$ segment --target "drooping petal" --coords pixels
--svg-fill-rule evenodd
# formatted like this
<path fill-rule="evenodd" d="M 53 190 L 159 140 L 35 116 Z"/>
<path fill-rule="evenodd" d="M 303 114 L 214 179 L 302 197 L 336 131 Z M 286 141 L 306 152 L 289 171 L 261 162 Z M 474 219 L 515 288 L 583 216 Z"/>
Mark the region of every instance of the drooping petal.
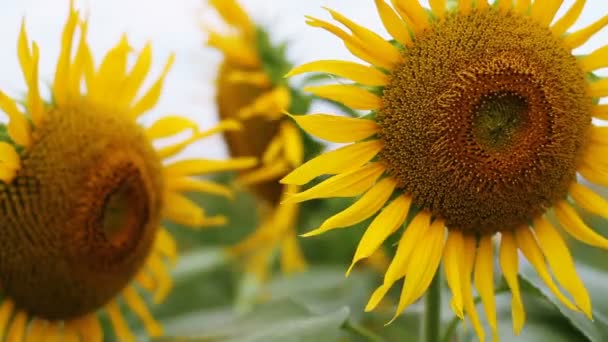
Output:
<path fill-rule="evenodd" d="M 308 114 L 304 115 L 290 115 L 291 118 L 295 120 L 302 129 L 312 135 L 327 141 L 339 143 L 346 143 L 359 141 L 367 138 L 377 133 L 380 129 L 376 122 L 372 120 L 357 118 L 353 118 L 328 114 Z"/>
<path fill-rule="evenodd" d="M 220 50 L 224 55 L 227 60 L 236 65 L 251 68 L 255 68 L 260 66 L 260 61 L 256 51 L 252 48 L 248 42 L 244 41 L 241 37 L 227 36 L 222 35 L 215 32 L 209 31 L 207 44 Z"/>
<path fill-rule="evenodd" d="M 146 268 L 150 273 L 154 279 L 156 283 L 156 290 L 153 295 L 153 302 L 156 304 L 161 303 L 166 297 L 169 293 L 173 285 L 172 283 L 172 279 L 162 258 L 157 254 L 153 254 L 148 257 L 148 261 L 146 263 Z"/>
<path fill-rule="evenodd" d="M 463 302 L 466 314 L 469 318 L 478 337 L 481 342 L 485 341 L 485 333 L 480 321 L 480 319 L 473 298 L 473 289 L 471 281 L 471 278 L 475 264 L 476 256 L 476 246 L 477 242 L 475 236 L 468 236 L 464 235 L 464 253 L 463 257 L 464 261 L 464 267 L 462 275 L 462 290 Z"/>
<path fill-rule="evenodd" d="M 114 333 L 119 341 L 130 342 L 135 341 L 135 337 L 129 328 L 127 324 L 116 300 L 113 300 L 107 304 L 106 303 L 105 309 L 107 313 L 113 328 Z"/>
<path fill-rule="evenodd" d="M 177 261 L 177 245 L 175 241 L 169 232 L 163 227 L 159 227 L 157 230 L 155 243 L 154 247 L 155 251 L 159 253 L 165 257 L 173 263 Z"/>
<path fill-rule="evenodd" d="M 204 210 L 191 200 L 181 194 L 173 192 L 167 192 L 165 195 L 165 204 L 163 208 L 163 216 L 177 223 L 194 228 L 200 228 L 204 226 L 216 226 L 225 224 L 226 220 L 225 217 L 221 216 L 210 217 L 206 216 Z"/>
<path fill-rule="evenodd" d="M 463 273 L 465 267 L 464 260 L 464 237 L 461 230 L 454 230 L 449 232 L 444 251 L 444 270 L 446 275 L 446 279 L 453 296 L 451 302 L 451 306 L 455 313 L 459 318 L 464 319 L 463 292 L 463 281 L 470 281 L 470 279 L 465 279 Z"/>
<path fill-rule="evenodd" d="M 376 68 L 349 61 L 331 60 L 320 60 L 301 65 L 292 69 L 285 77 L 290 77 L 304 73 L 311 72 L 322 72 L 331 74 L 346 78 L 360 84 L 372 86 L 381 86 L 388 83 L 388 75 Z"/>
<path fill-rule="evenodd" d="M 333 151 L 324 153 L 315 158 L 308 161 L 281 179 L 281 183 L 290 184 L 302 185 L 321 175 L 328 174 L 337 174 L 349 171 L 355 168 L 358 168 L 370 161 L 383 148 L 383 143 L 378 140 L 372 140 L 353 144 L 337 149 Z"/>
<path fill-rule="evenodd" d="M 99 321 L 95 313 L 91 314 L 88 314 L 78 318 L 66 322 L 66 325 L 73 327 L 78 333 L 82 339 L 83 342 L 101 342 L 103 339 L 103 330 Z"/>
<path fill-rule="evenodd" d="M 426 211 L 421 211 L 411 222 L 403 234 L 398 244 L 397 250 L 389 267 L 385 273 L 383 283 L 379 288 L 377 288 L 370 298 L 366 306 L 365 311 L 371 311 L 377 306 L 396 281 L 405 276 L 408 270 L 409 261 L 415 247 L 426 233 L 430 225 L 430 221 L 431 217 L 430 213 Z"/>
<path fill-rule="evenodd" d="M 592 53 L 581 58 L 579 62 L 583 71 L 587 72 L 591 72 L 597 69 L 608 67 L 608 45 L 598 49 Z"/>
<path fill-rule="evenodd" d="M 234 195 L 232 190 L 226 186 L 221 184 L 206 180 L 187 177 L 173 177 L 166 180 L 166 189 L 175 192 L 198 192 L 211 194 L 221 196 L 229 199 L 233 199 Z"/>
<path fill-rule="evenodd" d="M 303 271 L 306 267 L 306 260 L 295 235 L 295 233 L 292 233 L 285 237 L 281 243 L 281 259 L 280 257 L 281 270 L 286 274 Z"/>
<path fill-rule="evenodd" d="M 526 225 L 517 229 L 515 232 L 516 241 L 519 248 L 538 273 L 540 277 L 559 300 L 568 308 L 575 311 L 579 311 L 579 309 L 562 293 L 553 280 L 548 270 L 544 257 L 536 240 L 529 228 Z"/>
<path fill-rule="evenodd" d="M 588 227 L 583 221 L 572 207 L 566 201 L 561 201 L 555 205 L 555 214 L 562 226 L 571 236 L 580 241 L 589 245 L 606 249 L 608 249 L 608 240 Z"/>
<path fill-rule="evenodd" d="M 393 5 L 408 24 L 416 33 L 421 31 L 428 27 L 429 23 L 429 19 L 425 8 L 420 4 L 419 0 L 391 0 Z"/>
<path fill-rule="evenodd" d="M 239 29 L 244 33 L 248 35 L 253 35 L 255 28 L 255 26 L 246 12 L 240 5 L 236 0 L 210 0 L 209 2 L 218 12 L 225 21 L 229 24 Z"/>
<path fill-rule="evenodd" d="M 399 314 L 407 309 L 407 307 L 419 299 L 428 288 L 438 269 L 443 252 L 446 230 L 443 220 L 436 220 L 429 228 L 421 240 L 419 240 L 411 255 L 407 268 L 407 277 L 403 286 L 395 316 L 393 320 L 397 318 Z"/>
<path fill-rule="evenodd" d="M 247 185 L 258 184 L 264 182 L 270 181 L 274 181 L 287 173 L 291 168 L 288 162 L 284 160 L 277 160 L 269 164 L 266 164 L 256 169 L 240 175 L 237 177 L 236 182 L 241 185 Z"/>
<path fill-rule="evenodd" d="M 10 320 L 13 315 L 13 312 L 15 308 L 13 301 L 8 298 L 4 298 L 0 304 L 0 340 L 4 340 L 3 339 L 6 333 L 7 329 Z"/>
<path fill-rule="evenodd" d="M 12 320 L 8 329 L 7 337 L 7 341 L 12 342 L 23 341 L 26 334 L 26 331 L 28 316 L 26 312 L 22 310 L 18 310 Z"/>
<path fill-rule="evenodd" d="M 352 197 L 357 196 L 369 189 L 384 172 L 385 168 L 381 164 L 375 163 L 371 163 L 348 172 L 336 175 L 311 188 L 299 193 L 293 195 L 285 200 L 283 203 L 293 203 L 306 201 L 311 199 L 335 197 Z"/>
<path fill-rule="evenodd" d="M 35 126 L 39 126 L 42 122 L 45 116 L 44 105 L 39 93 L 39 74 L 38 70 L 39 62 L 39 50 L 38 45 L 34 42 L 32 50 L 33 50 L 32 59 L 30 77 L 27 81 L 28 86 L 27 99 L 27 107 L 30 115 Z"/>
<path fill-rule="evenodd" d="M 291 167 L 296 167 L 302 164 L 304 156 L 304 147 L 302 143 L 302 138 L 299 130 L 291 121 L 285 121 L 281 122 L 280 131 L 279 133 L 281 137 L 283 142 L 285 158 L 289 163 Z"/>
<path fill-rule="evenodd" d="M 303 235 L 305 237 L 318 235 L 330 230 L 338 228 L 350 226 L 358 223 L 370 217 L 376 213 L 381 209 L 392 194 L 397 184 L 392 178 L 388 177 L 383 179 L 375 185 L 359 199 L 349 207 L 335 215 L 325 220 L 320 227 Z"/>
<path fill-rule="evenodd" d="M 31 145 L 31 127 L 24 113 L 21 112 L 18 108 L 16 102 L 1 91 L 0 92 L 0 110 L 4 111 L 9 118 L 9 122 L 7 128 L 9 135 L 14 142 L 22 146 L 27 147 Z"/>
<path fill-rule="evenodd" d="M 360 240 L 352 261 L 347 273 L 347 276 L 351 272 L 355 264 L 362 259 L 370 257 L 382 244 L 389 236 L 402 226 L 408 214 L 412 199 L 405 195 L 401 195 L 391 202 L 387 207 L 382 210 L 369 226 Z"/>
<path fill-rule="evenodd" d="M 134 288 L 132 286 L 128 286 L 121 293 L 124 300 L 129 309 L 133 312 L 140 318 L 147 333 L 151 337 L 157 337 L 162 335 L 163 330 L 160 324 L 153 318 L 144 301 Z"/>
<path fill-rule="evenodd" d="M 555 35 L 559 37 L 566 33 L 569 28 L 577 21 L 585 6 L 586 0 L 577 0 L 568 10 L 563 17 L 558 20 L 552 27 L 551 29 Z"/>
<path fill-rule="evenodd" d="M 566 244 L 560 235 L 550 223 L 546 219 L 541 217 L 534 220 L 534 230 L 538 243 L 550 266 L 556 278 L 563 288 L 567 290 L 572 296 L 577 306 L 592 320 L 591 302 L 589 295 L 583 283 L 576 272 L 575 265 L 568 248 Z"/>
<path fill-rule="evenodd" d="M 329 84 L 331 85 L 311 86 L 305 87 L 304 91 L 312 93 L 320 97 L 341 103 L 353 109 L 366 110 L 373 110 L 381 107 L 382 101 L 380 97 L 358 86 L 350 84 L 346 85 L 338 84 Z"/>
<path fill-rule="evenodd" d="M 152 139 L 158 139 L 166 137 L 175 135 L 183 131 L 190 130 L 196 130 L 198 126 L 196 123 L 189 119 L 182 116 L 168 116 L 160 119 L 154 122 L 150 127 L 146 129 L 146 135 Z"/>
<path fill-rule="evenodd" d="M 505 231 L 501 233 L 500 264 L 503 275 L 511 291 L 512 295 L 511 306 L 512 310 L 513 332 L 518 336 L 525 322 L 526 316 L 521 295 L 518 278 L 518 273 L 519 265 L 517 247 L 513 232 L 509 231 Z"/>
<path fill-rule="evenodd" d="M 78 21 L 78 12 L 70 4 L 69 15 L 62 34 L 61 47 L 60 54 L 57 63 L 55 75 L 55 79 L 53 85 L 53 97 L 56 103 L 60 105 L 64 105 L 67 99 L 70 76 L 70 70 L 73 38 Z"/>
<path fill-rule="evenodd" d="M 272 119 L 280 117 L 283 112 L 288 109 L 291 100 L 291 96 L 288 88 L 283 86 L 279 86 L 266 93 L 260 95 L 250 104 L 238 110 L 237 116 L 242 119 L 247 119 L 256 116 L 260 116 Z"/>
<path fill-rule="evenodd" d="M 492 239 L 490 235 L 480 237 L 475 264 L 475 271 L 474 276 L 475 286 L 481 297 L 488 323 L 491 328 L 493 336 L 493 341 L 498 341 L 497 320 L 495 295 L 494 286 L 494 255 Z"/>

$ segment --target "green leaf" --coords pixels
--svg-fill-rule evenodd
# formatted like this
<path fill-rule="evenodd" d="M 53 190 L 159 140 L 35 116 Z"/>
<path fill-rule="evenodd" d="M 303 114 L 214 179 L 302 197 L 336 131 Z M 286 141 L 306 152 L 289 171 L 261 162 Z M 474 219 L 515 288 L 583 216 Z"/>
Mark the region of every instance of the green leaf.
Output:
<path fill-rule="evenodd" d="M 530 292 L 535 292 L 541 297 L 553 304 L 553 305 L 565 319 L 591 342 L 599 342 L 608 341 L 608 319 L 603 313 L 596 309 L 593 310 L 594 321 L 589 320 L 583 313 L 573 311 L 567 308 L 559 301 L 558 301 L 538 277 L 534 271 L 529 268 L 524 268 L 521 276 L 523 288 Z M 604 274 L 600 275 L 604 278 L 603 282 L 598 276 L 600 276 L 599 272 L 594 272 L 595 276 L 591 277 L 583 276 L 583 279 L 589 278 L 589 281 L 593 280 L 592 285 L 593 292 L 590 293 L 593 300 L 603 298 L 608 288 L 608 277 Z M 578 265 L 578 270 L 580 275 L 590 275 L 591 270 L 583 266 Z"/>
<path fill-rule="evenodd" d="M 172 334 L 197 336 L 189 339 L 183 337 L 158 339 L 155 341 L 213 341 L 252 342 L 325 341 L 335 341 L 344 334 L 341 330 L 342 325 L 346 322 L 350 311 L 346 306 L 334 311 L 318 315 L 301 305 L 288 299 L 284 300 L 266 303 L 250 313 L 243 315 L 232 315 L 226 311 L 220 311 L 213 313 L 193 314 L 167 325 L 167 331 Z M 179 326 L 181 331 L 175 331 Z M 213 316 L 216 319 L 210 320 Z"/>

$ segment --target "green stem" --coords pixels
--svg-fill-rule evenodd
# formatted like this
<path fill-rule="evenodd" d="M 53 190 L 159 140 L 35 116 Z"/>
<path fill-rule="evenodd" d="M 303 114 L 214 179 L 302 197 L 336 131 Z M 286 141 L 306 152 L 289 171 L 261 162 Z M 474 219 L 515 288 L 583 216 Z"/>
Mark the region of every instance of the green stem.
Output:
<path fill-rule="evenodd" d="M 343 326 L 344 329 L 364 338 L 370 342 L 386 342 L 383 338 L 372 331 L 357 323 L 347 319 Z"/>
<path fill-rule="evenodd" d="M 441 276 L 439 272 L 437 272 L 429 288 L 425 297 L 425 303 L 422 326 L 422 332 L 420 336 L 420 342 L 438 342 L 439 340 L 441 320 Z"/>

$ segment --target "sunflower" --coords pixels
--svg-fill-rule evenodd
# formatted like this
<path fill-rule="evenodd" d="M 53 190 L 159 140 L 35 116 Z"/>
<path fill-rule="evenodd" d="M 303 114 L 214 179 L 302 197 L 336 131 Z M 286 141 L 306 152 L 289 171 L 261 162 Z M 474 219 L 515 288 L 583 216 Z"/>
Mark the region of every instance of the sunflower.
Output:
<path fill-rule="evenodd" d="M 151 67 L 152 50 L 148 43 L 138 54 L 132 68 L 127 68 L 127 57 L 132 50 L 125 36 L 105 56 L 97 69 L 86 40 L 87 23 L 71 5 L 62 38 L 60 54 L 52 87 L 52 101 L 43 101 L 39 91 L 39 50 L 36 43 L 30 43 L 23 22 L 18 42 L 18 56 L 28 88 L 27 97 L 21 103 L 0 91 L 0 107 L 9 117 L 8 125 L 3 126 L 0 145 L 0 220 L 1 224 L 0 279 L 2 299 L 0 306 L 0 339 L 6 336 L 9 341 L 36 340 L 46 336 L 66 340 L 102 341 L 103 333 L 98 317 L 99 312 L 105 312 L 113 327 L 116 338 L 121 341 L 135 340 L 121 312 L 127 308 L 140 318 L 148 334 L 154 336 L 161 334 L 162 329 L 149 312 L 145 298 L 150 297 L 156 303 L 162 301 L 172 286 L 169 269 L 176 259 L 176 243 L 160 221 L 166 219 L 195 228 L 225 224 L 223 216 L 207 216 L 205 212 L 181 193 L 188 191 L 226 194 L 228 190 L 219 185 L 192 176 L 211 172 L 247 168 L 255 164 L 254 158 L 242 158 L 225 161 L 194 159 L 163 162 L 181 151 L 192 142 L 221 131 L 238 129 L 238 123 L 227 121 L 208 131 L 199 131 L 194 123 L 183 117 L 167 116 L 144 128 L 136 122 L 158 102 L 166 75 L 173 61 L 171 56 L 157 80 L 144 92 L 141 87 Z M 189 129 L 191 137 L 177 144 L 155 149 L 152 142 Z"/>
<path fill-rule="evenodd" d="M 494 337 L 498 336 L 493 279 L 495 253 L 499 255 L 501 271 L 512 294 L 512 315 L 515 334 L 520 332 L 526 318 L 518 282 L 519 250 L 558 299 L 569 308 L 592 316 L 590 297 L 576 272 L 573 259 L 551 215 L 570 236 L 592 246 L 608 248 L 608 241 L 584 223 L 574 206 L 608 218 L 608 202 L 578 180 L 577 175 L 597 185 L 608 186 L 608 166 L 599 157 L 608 152 L 608 128 L 595 126 L 591 118 L 608 119 L 608 107 L 597 100 L 608 95 L 608 80 L 593 76 L 592 71 L 608 66 L 608 45 L 586 56 L 577 56 L 572 52 L 608 24 L 608 16 L 578 31 L 567 33 L 582 11 L 586 1 L 578 0 L 557 19 L 556 14 L 564 2 L 560 0 L 481 1 L 461 0 L 453 9 L 443 0 L 430 1 L 430 10 L 415 0 L 392 0 L 392 7 L 382 0 L 374 1 L 385 28 L 394 39 L 389 41 L 328 8 L 330 16 L 349 30 L 311 16 L 306 23 L 330 32 L 342 40 L 349 51 L 366 64 L 334 60 L 315 61 L 295 68 L 289 75 L 311 72 L 330 73 L 353 81 L 307 88 L 312 93 L 361 110 L 372 110 L 369 116 L 351 119 L 325 113 L 291 117 L 306 131 L 322 139 L 347 145 L 308 161 L 281 180 L 283 184 L 303 185 L 321 175 L 334 175 L 316 185 L 289 198 L 287 204 L 319 198 L 360 196 L 351 206 L 324 221 L 321 226 L 305 235 L 310 236 L 357 223 L 377 214 L 360 240 L 350 268 L 368 256 L 407 221 L 381 286 L 372 295 L 365 310 L 373 310 L 396 282 L 404 278 L 397 315 L 424 294 L 442 262 L 452 297 L 452 308 L 459 317 L 468 316 L 482 341 L 485 335 L 472 297 L 473 284 L 479 294 Z M 493 240 L 499 241 L 499 251 L 495 251 Z"/>
<path fill-rule="evenodd" d="M 304 144 L 302 135 L 297 126 L 282 114 L 284 110 L 293 109 L 299 101 L 291 96 L 292 91 L 283 76 L 291 67 L 284 55 L 284 49 L 271 44 L 268 33 L 254 23 L 242 7 L 234 0 L 211 0 L 209 3 L 233 30 L 225 35 L 208 28 L 208 45 L 217 49 L 223 54 L 223 61 L 218 72 L 216 100 L 220 118 L 226 120 L 235 119 L 241 121 L 244 128 L 238 132 L 225 132 L 224 136 L 232 157 L 257 156 L 263 163 L 255 169 L 241 172 L 236 182 L 247 187 L 257 199 L 260 222 L 254 232 L 242 241 L 229 249 L 230 254 L 237 256 L 246 256 L 248 270 L 262 280 L 267 278 L 275 253 L 279 252 L 281 268 L 285 274 L 302 270 L 306 264 L 296 239 L 299 205 L 294 203 L 280 204 L 287 194 L 300 191 L 297 185 L 282 185 L 277 181 L 301 164 L 304 156 Z"/>

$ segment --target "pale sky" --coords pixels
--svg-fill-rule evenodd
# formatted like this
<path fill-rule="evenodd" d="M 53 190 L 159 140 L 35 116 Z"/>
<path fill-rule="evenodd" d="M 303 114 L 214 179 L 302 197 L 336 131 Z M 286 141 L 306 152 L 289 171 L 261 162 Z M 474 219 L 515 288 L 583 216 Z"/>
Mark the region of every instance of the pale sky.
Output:
<path fill-rule="evenodd" d="M 153 68 L 158 73 L 170 52 L 177 53 L 176 62 L 165 84 L 165 90 L 159 104 L 153 111 L 152 116 L 158 116 L 169 113 L 179 113 L 195 119 L 203 126 L 209 126 L 216 121 L 216 112 L 213 100 L 214 93 L 213 84 L 219 57 L 218 53 L 204 47 L 205 37 L 200 28 L 202 23 L 213 26 L 218 24 L 217 17 L 205 7 L 205 1 L 197 0 L 75 0 L 76 6 L 90 14 L 89 40 L 96 60 L 118 41 L 123 32 L 127 33 L 131 43 L 138 50 L 149 40 L 153 42 L 155 61 Z M 295 64 L 318 59 L 353 59 L 335 37 L 321 30 L 308 27 L 304 23 L 304 15 L 310 14 L 324 18 L 330 17 L 320 6 L 326 6 L 336 9 L 354 20 L 387 36 L 375 11 L 374 0 L 287 0 L 279 1 L 257 0 L 240 0 L 257 22 L 268 28 L 276 39 L 291 41 L 290 54 Z M 12 95 L 20 95 L 26 87 L 21 77 L 15 48 L 21 19 L 25 15 L 30 39 L 36 40 L 41 47 L 41 64 L 40 71 L 42 84 L 47 84 L 52 78 L 59 47 L 59 38 L 67 12 L 69 0 L 0 0 L 2 10 L 0 14 L 0 89 Z M 604 0 L 588 0 L 585 10 L 576 27 L 585 26 L 608 13 L 608 6 Z M 207 157 L 222 157 L 225 152 L 219 138 L 201 144 Z M 581 49 L 588 52 L 608 42 L 608 28 Z M 566 6 L 575 0 L 566 0 Z"/>

